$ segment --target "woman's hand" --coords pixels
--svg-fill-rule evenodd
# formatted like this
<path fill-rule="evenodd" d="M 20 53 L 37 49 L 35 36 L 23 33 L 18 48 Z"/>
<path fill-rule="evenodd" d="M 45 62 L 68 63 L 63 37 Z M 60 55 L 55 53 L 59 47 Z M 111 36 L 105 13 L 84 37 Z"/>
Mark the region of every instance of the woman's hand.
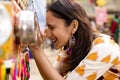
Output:
<path fill-rule="evenodd" d="M 37 43 L 40 47 L 41 45 L 45 40 L 46 38 L 46 34 L 45 33 L 40 31 L 40 28 L 37 32 Z"/>
<path fill-rule="evenodd" d="M 44 42 L 46 38 L 46 34 L 45 33 L 40 31 L 40 29 L 38 29 L 36 30 L 37 34 L 37 40 L 35 44 L 33 44 L 29 45 L 29 48 L 32 49 L 37 48 L 41 48 L 42 43 Z"/>
<path fill-rule="evenodd" d="M 38 21 L 36 17 L 36 14 L 34 18 L 35 22 L 35 31 L 37 34 L 37 40 L 35 44 L 29 45 L 29 48 L 40 47 L 41 47 L 41 45 L 44 41 L 46 38 L 46 34 L 45 33 L 40 31 L 40 27 Z"/>
<path fill-rule="evenodd" d="M 33 56 L 36 55 L 34 53 L 36 53 L 36 51 L 40 50 L 40 53 L 42 49 L 43 50 L 42 48 L 41 50 L 41 46 L 44 41 L 46 38 L 46 34 L 45 33 L 40 31 L 40 28 L 38 23 L 35 17 L 35 30 L 37 35 L 37 39 L 36 43 L 28 45 L 29 48 L 32 53 L 33 53 Z M 38 54 L 39 53 L 37 53 L 37 54 Z"/>

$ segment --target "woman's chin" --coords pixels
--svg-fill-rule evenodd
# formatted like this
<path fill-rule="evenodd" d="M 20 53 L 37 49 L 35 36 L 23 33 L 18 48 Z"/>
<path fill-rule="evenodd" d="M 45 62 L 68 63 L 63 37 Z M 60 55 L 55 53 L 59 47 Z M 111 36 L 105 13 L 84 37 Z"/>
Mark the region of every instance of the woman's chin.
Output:
<path fill-rule="evenodd" d="M 57 50 L 60 49 L 58 47 L 54 47 L 56 51 Z"/>
<path fill-rule="evenodd" d="M 54 46 L 55 50 L 57 50 L 61 48 L 60 46 Z"/>

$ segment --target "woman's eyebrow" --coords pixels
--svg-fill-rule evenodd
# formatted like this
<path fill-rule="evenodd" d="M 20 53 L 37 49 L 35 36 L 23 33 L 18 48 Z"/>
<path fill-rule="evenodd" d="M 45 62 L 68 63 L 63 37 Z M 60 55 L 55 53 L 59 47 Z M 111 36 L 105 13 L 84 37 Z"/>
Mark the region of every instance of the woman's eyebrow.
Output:
<path fill-rule="evenodd" d="M 47 26 L 53 26 L 51 24 L 47 24 Z"/>
<path fill-rule="evenodd" d="M 46 25 L 50 27 L 52 27 L 56 25 L 48 24 Z"/>

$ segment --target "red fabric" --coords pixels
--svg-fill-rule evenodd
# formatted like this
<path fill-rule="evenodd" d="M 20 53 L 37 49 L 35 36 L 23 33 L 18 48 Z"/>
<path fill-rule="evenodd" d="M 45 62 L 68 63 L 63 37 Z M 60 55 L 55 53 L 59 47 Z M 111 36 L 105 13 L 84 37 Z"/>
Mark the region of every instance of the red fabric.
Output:
<path fill-rule="evenodd" d="M 114 20 L 112 23 L 111 29 L 111 33 L 114 34 L 115 32 L 116 26 L 117 28 L 117 24 Z"/>
<path fill-rule="evenodd" d="M 95 2 L 95 0 L 89 0 L 90 5 L 91 4 L 94 4 Z"/>

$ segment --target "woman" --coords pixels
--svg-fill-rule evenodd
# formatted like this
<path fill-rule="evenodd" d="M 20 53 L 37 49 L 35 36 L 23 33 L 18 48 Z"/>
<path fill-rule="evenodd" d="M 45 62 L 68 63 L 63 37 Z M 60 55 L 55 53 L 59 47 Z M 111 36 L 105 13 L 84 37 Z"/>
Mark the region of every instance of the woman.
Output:
<path fill-rule="evenodd" d="M 55 49 L 59 49 L 62 48 L 62 50 L 58 55 L 58 56 L 57 60 L 55 64 L 55 68 L 52 67 L 44 53 L 44 52 L 41 48 L 41 46 L 33 45 L 35 46 L 30 46 L 30 49 L 32 52 L 38 68 L 44 80 L 94 80 L 98 79 L 99 80 L 104 79 L 113 80 L 118 77 L 120 77 L 117 68 L 119 68 L 118 64 L 120 61 L 120 54 L 118 45 L 107 35 L 101 34 L 96 30 L 93 29 L 85 12 L 85 11 L 76 0 L 58 0 L 52 4 L 48 7 L 46 17 L 47 27 L 46 32 L 46 36 L 52 40 Z M 38 36 L 39 40 L 39 45 L 43 42 L 45 37 L 41 32 Z"/>

